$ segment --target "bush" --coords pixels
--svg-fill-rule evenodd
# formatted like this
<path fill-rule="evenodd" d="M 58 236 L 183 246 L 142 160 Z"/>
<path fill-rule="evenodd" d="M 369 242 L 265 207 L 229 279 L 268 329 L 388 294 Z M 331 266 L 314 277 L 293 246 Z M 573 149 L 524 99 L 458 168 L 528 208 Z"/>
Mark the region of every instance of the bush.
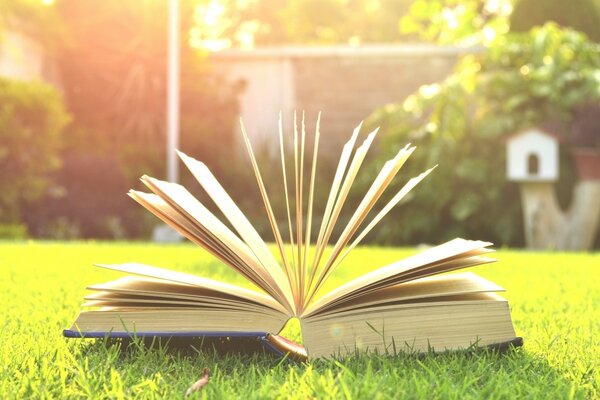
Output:
<path fill-rule="evenodd" d="M 22 240 L 27 238 L 28 234 L 27 233 L 27 227 L 22 224 L 0 224 L 0 239 Z"/>
<path fill-rule="evenodd" d="M 34 200 L 41 196 L 50 183 L 49 174 L 61 165 L 59 154 L 63 139 L 63 131 L 69 120 L 69 116 L 65 110 L 61 97 L 55 88 L 42 83 L 13 81 L 0 78 L 0 172 L 0 223 L 18 223 L 21 219 L 21 207 L 24 202 Z"/>
<path fill-rule="evenodd" d="M 518 186 L 505 180 L 505 137 L 533 124 L 552 123 L 570 140 L 573 111 L 582 104 L 600 101 L 600 54 L 597 45 L 578 32 L 560 29 L 556 24 L 547 24 L 526 34 L 512 34 L 498 38 L 482 54 L 467 56 L 458 65 L 455 72 L 441 84 L 427 85 L 401 103 L 388 105 L 376 111 L 367 121 L 370 126 L 381 126 L 384 138 L 379 163 L 391 155 L 385 150 L 409 142 L 420 147 L 404 168 L 409 177 L 436 164 L 441 165 L 415 192 L 411 201 L 396 210 L 390 220 L 395 218 L 402 223 L 385 225 L 373 239 L 382 243 L 437 242 L 456 236 L 476 237 L 502 244 L 522 245 L 522 222 Z M 573 181 L 566 146 L 561 146 L 561 181 L 558 186 L 562 200 L 566 201 Z"/>
<path fill-rule="evenodd" d="M 557 1 L 539 0 L 519 0 L 515 5 L 510 18 L 510 27 L 511 31 L 520 32 L 525 32 L 536 26 L 540 26 L 547 22 L 552 21 L 564 27 L 568 27 L 583 32 L 596 42 L 600 41 L 600 11 L 594 0 Z"/>
<path fill-rule="evenodd" d="M 25 216 L 33 236 L 99 238 L 148 237 L 157 219 L 147 217 L 147 213 L 125 194 L 131 188 L 143 189 L 138 177 L 145 173 L 164 178 L 166 70 L 166 1 L 146 1 L 142 7 L 137 0 L 113 0 L 100 2 L 93 0 L 64 0 L 54 5 L 65 38 L 54 42 L 54 55 L 61 78 L 61 87 L 74 121 L 65 133 L 65 145 L 60 154 L 65 166 L 55 173 L 54 180 L 57 185 L 43 198 L 28 204 Z M 184 43 L 192 21 L 193 2 L 181 2 L 181 121 L 180 146 L 182 150 L 202 159 L 217 171 L 224 151 L 230 150 L 237 114 L 237 88 L 212 76 L 203 57 Z M 95 18 L 89 19 L 89 10 L 94 9 Z"/>
<path fill-rule="evenodd" d="M 81 237 L 80 228 L 77 224 L 70 221 L 65 217 L 60 216 L 43 225 L 41 232 L 38 232 L 38 236 L 46 239 L 61 240 L 70 240 L 77 239 Z"/>
<path fill-rule="evenodd" d="M 50 192 L 42 199 L 27 205 L 24 220 L 29 227 L 31 234 L 37 237 L 52 238 L 99 238 L 112 239 L 135 236 L 149 235 L 146 224 L 141 217 L 142 209 L 125 194 L 138 180 L 127 180 L 123 175 L 116 156 L 99 151 L 95 147 L 87 150 L 73 150 L 63 152 L 64 167 L 55 173 L 54 179 L 61 189 Z"/>

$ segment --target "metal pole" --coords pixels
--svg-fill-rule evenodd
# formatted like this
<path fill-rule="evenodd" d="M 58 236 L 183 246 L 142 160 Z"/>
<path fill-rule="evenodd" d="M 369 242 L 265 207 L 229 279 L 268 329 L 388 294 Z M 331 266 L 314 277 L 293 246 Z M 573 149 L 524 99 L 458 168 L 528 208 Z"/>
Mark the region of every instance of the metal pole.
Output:
<path fill-rule="evenodd" d="M 166 153 L 166 169 L 167 181 L 174 182 L 178 182 L 178 164 L 175 150 L 179 147 L 179 66 L 180 50 L 179 35 L 180 31 L 179 22 L 179 0 L 169 0 L 168 23 L 168 41 L 167 90 Z"/>

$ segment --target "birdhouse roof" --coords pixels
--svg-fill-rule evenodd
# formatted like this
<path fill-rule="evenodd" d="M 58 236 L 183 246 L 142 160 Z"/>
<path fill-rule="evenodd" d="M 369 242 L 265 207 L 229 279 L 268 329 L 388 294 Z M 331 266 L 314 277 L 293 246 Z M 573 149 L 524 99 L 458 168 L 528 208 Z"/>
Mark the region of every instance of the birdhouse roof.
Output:
<path fill-rule="evenodd" d="M 533 126 L 526 128 L 522 129 L 504 138 L 504 142 L 507 143 L 517 138 L 526 134 L 533 133 L 540 133 L 553 139 L 559 142 L 562 141 L 561 137 L 557 134 L 551 131 L 546 128 L 538 126 Z"/>

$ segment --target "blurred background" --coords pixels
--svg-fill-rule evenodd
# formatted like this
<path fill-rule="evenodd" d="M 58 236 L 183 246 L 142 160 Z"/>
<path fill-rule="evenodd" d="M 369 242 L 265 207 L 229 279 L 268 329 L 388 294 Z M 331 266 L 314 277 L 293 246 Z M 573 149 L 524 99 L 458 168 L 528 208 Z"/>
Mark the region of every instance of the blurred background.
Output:
<path fill-rule="evenodd" d="M 293 126 L 293 111 L 305 112 L 307 130 L 313 132 L 318 113 L 322 112 L 316 215 L 322 210 L 343 143 L 362 119 L 365 130 L 382 127 L 375 145 L 343 211 L 350 213 L 370 184 L 374 171 L 409 141 L 418 147 L 394 188 L 435 163 L 441 166 L 365 240 L 379 245 L 408 245 L 440 242 L 457 236 L 494 241 L 495 245 L 564 250 L 599 250 L 600 177 L 600 0 L 173 0 L 0 0 L 0 239 L 151 239 L 158 221 L 125 195 L 130 188 L 142 189 L 138 179 L 144 173 L 160 178 L 167 177 L 167 131 L 178 134 L 180 150 L 206 163 L 263 234 L 270 239 L 269 228 L 241 138 L 238 118 L 242 117 L 259 158 L 276 213 L 282 218 L 286 213 L 280 171 L 266 166 L 278 156 L 277 120 L 281 110 L 287 134 Z M 168 29 L 177 30 L 178 65 L 177 125 L 170 125 L 167 111 L 169 54 Z M 189 174 L 182 170 L 177 179 L 202 197 Z"/>

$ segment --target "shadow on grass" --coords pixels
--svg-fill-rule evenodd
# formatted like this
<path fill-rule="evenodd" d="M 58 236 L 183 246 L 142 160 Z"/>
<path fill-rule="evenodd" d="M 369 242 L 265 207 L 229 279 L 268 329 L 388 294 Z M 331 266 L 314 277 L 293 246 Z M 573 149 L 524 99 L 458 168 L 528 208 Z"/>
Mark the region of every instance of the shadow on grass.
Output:
<path fill-rule="evenodd" d="M 113 362 L 119 370 L 125 371 L 142 369 L 146 372 L 160 371 L 164 374 L 169 371 L 188 370 L 197 371 L 207 366 L 211 369 L 214 395 L 239 395 L 266 385 L 277 390 L 287 389 L 305 382 L 311 396 L 321 397 L 317 387 L 328 378 L 334 386 L 347 386 L 353 397 L 363 397 L 375 394 L 384 398 L 392 398 L 400 395 L 419 398 L 434 396 L 505 398 L 526 397 L 541 398 L 583 398 L 591 396 L 590 389 L 570 381 L 553 368 L 544 358 L 530 354 L 523 348 L 511 348 L 506 351 L 482 348 L 440 353 L 413 354 L 403 353 L 395 354 L 357 353 L 343 359 L 314 360 L 308 363 L 298 363 L 283 359 L 264 349 L 261 343 L 252 338 L 210 339 L 173 338 L 169 340 L 135 338 L 137 339 L 104 339 L 82 346 L 80 356 Z M 232 379 L 244 390 L 228 388 Z"/>

